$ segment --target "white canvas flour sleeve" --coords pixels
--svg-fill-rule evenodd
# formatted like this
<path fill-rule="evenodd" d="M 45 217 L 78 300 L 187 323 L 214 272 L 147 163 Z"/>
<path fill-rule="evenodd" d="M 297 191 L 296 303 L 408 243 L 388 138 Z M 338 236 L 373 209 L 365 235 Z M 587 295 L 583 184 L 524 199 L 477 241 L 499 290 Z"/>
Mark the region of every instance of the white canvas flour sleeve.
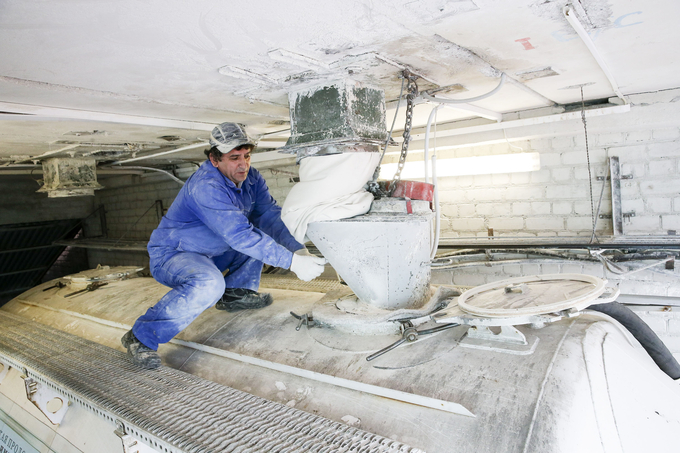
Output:
<path fill-rule="evenodd" d="M 299 172 L 300 182 L 293 187 L 285 200 L 282 210 L 282 219 L 297 241 L 304 243 L 308 224 L 315 221 L 338 220 L 364 214 L 369 210 L 374 196 L 365 190 L 364 186 L 371 178 L 380 158 L 380 153 L 366 153 L 360 152 L 318 156 L 312 156 L 302 159 Z"/>

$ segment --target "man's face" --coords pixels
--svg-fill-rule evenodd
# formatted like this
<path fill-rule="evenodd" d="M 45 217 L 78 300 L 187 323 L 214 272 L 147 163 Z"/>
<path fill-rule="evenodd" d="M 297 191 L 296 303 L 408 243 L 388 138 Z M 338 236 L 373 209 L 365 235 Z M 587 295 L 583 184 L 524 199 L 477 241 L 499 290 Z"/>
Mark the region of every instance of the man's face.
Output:
<path fill-rule="evenodd" d="M 217 161 L 212 155 L 210 158 L 211 162 L 214 167 L 218 168 L 221 173 L 237 185 L 246 180 L 250 166 L 251 150 L 247 147 L 237 148 L 231 150 L 228 154 L 223 154 L 221 160 Z"/>

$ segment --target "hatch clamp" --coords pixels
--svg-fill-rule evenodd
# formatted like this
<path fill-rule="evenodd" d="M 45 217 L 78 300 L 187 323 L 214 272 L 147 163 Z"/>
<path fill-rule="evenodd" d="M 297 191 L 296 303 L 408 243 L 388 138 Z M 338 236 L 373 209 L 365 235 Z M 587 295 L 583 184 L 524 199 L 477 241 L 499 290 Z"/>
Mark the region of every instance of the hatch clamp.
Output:
<path fill-rule="evenodd" d="M 418 340 L 419 336 L 432 334 L 458 326 L 461 324 L 455 323 L 445 324 L 429 329 L 418 331 L 410 321 L 406 321 L 401 323 L 400 329 L 402 333 L 402 338 L 382 349 L 366 357 L 366 361 L 371 361 L 396 348 L 406 342 L 412 343 Z"/>
<path fill-rule="evenodd" d="M 306 325 L 308 329 L 316 325 L 312 315 L 310 313 L 306 313 L 303 315 L 298 315 L 295 313 L 291 311 L 290 314 L 294 317 L 299 320 L 299 322 L 296 328 L 296 331 L 299 331 L 301 329 L 302 325 Z"/>

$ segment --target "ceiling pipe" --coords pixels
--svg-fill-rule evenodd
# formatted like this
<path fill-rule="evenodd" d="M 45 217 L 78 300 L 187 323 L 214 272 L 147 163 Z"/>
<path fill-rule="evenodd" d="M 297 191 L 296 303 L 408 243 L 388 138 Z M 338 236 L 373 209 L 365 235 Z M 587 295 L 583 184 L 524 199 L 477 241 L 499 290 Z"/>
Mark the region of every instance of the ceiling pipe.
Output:
<path fill-rule="evenodd" d="M 576 120 L 581 118 L 581 111 L 574 111 L 565 113 L 512 120 L 507 120 L 500 122 L 479 125 L 458 127 L 456 123 L 442 123 L 444 127 L 436 133 L 438 137 L 446 137 L 464 135 L 483 132 L 520 127 L 532 126 L 543 124 L 563 121 Z M 625 113 L 630 111 L 630 104 L 599 108 L 585 109 L 585 116 L 588 118 L 612 114 Z M 425 128 L 413 128 L 411 135 L 412 141 L 424 138 L 425 132 Z"/>
<path fill-rule="evenodd" d="M 491 96 L 499 91 L 507 78 L 504 72 L 498 85 L 498 86 L 488 93 L 472 98 L 464 100 L 454 100 L 438 98 L 422 92 L 421 97 L 427 101 L 439 103 L 431 112 L 428 119 L 425 135 L 424 155 L 425 175 L 425 182 L 429 183 L 429 178 L 427 166 L 429 162 L 428 158 L 429 146 L 429 133 L 435 114 L 440 108 L 445 107 L 474 113 L 478 116 L 496 121 L 501 123 L 502 117 L 501 113 L 478 107 L 468 104 L 468 102 L 472 102 L 484 99 Z"/>
<path fill-rule="evenodd" d="M 506 78 L 506 74 L 502 73 L 499 84 L 495 88 L 489 92 L 482 95 L 471 98 L 465 99 L 453 99 L 437 98 L 433 96 L 426 93 L 422 93 L 421 96 L 424 99 L 429 101 L 434 102 L 445 104 L 464 104 L 479 101 L 489 97 L 497 93 L 501 89 L 505 82 Z"/>
<path fill-rule="evenodd" d="M 13 175 L 22 175 L 26 174 L 31 175 L 43 174 L 42 165 L 12 165 L 5 167 L 0 167 L 0 176 Z M 97 175 L 103 175 L 126 174 L 141 175 L 145 172 L 141 170 L 132 170 L 137 167 L 120 167 L 120 170 L 116 169 L 97 168 Z"/>
<path fill-rule="evenodd" d="M 615 94 L 626 104 L 629 102 L 621 92 L 612 74 L 604 60 L 597 50 L 585 29 L 577 18 L 572 6 L 568 5 L 563 8 L 563 14 L 569 23 L 586 46 L 606 76 Z"/>
<path fill-rule="evenodd" d="M 152 171 L 162 173 L 169 177 L 183 186 L 186 183 L 167 171 L 151 167 L 135 166 L 126 166 L 124 167 L 110 168 L 98 167 L 96 171 L 98 175 L 120 175 L 124 174 L 139 175 L 144 175 L 145 171 Z M 0 168 L 0 176 L 11 175 L 35 175 L 44 173 L 42 165 L 12 165 L 10 166 Z"/>
<path fill-rule="evenodd" d="M 128 174 L 129 170 L 136 170 L 153 171 L 157 172 L 162 173 L 169 177 L 183 186 L 186 183 L 167 171 L 151 167 L 135 166 L 126 166 L 124 167 L 118 167 L 122 170 L 107 169 L 109 170 L 108 174 L 116 174 L 114 173 Z M 98 171 L 99 174 L 99 168 Z"/>
<path fill-rule="evenodd" d="M 442 106 L 451 109 L 474 113 L 477 116 L 499 122 L 502 120 L 502 113 L 483 108 L 468 104 L 442 104 Z"/>
<path fill-rule="evenodd" d="M 162 152 L 129 159 L 116 161 L 106 166 L 116 165 L 152 158 L 171 154 L 187 150 L 208 146 L 210 144 L 207 142 L 202 142 Z"/>
<path fill-rule="evenodd" d="M 506 81 L 506 74 L 502 73 L 500 81 L 496 88 L 485 94 L 465 100 L 453 100 L 437 98 L 426 93 L 422 93 L 422 98 L 431 102 L 437 102 L 440 104 L 433 108 L 428 118 L 425 134 L 424 153 L 424 167 L 425 182 L 429 183 L 428 167 L 429 159 L 429 139 L 430 129 L 437 111 L 443 107 L 472 112 L 481 117 L 493 120 L 500 124 L 503 114 L 486 109 L 468 104 L 468 102 L 473 102 L 487 98 L 498 92 Z M 433 167 L 433 179 L 435 170 Z M 433 155 L 433 166 L 435 160 Z"/>
<path fill-rule="evenodd" d="M 476 116 L 495 121 L 500 122 L 502 119 L 502 113 L 479 107 L 469 104 L 444 104 L 437 102 L 439 106 L 448 108 L 454 110 L 472 113 Z M 424 102 L 435 104 L 435 102 L 430 100 Z"/>
<path fill-rule="evenodd" d="M 427 122 L 424 143 L 424 175 L 425 183 L 429 183 L 428 165 L 429 161 L 429 138 L 431 126 L 437 111 L 445 106 L 442 104 L 440 104 L 435 107 L 431 111 Z"/>
<path fill-rule="evenodd" d="M 558 104 L 551 99 L 550 99 L 539 93 L 525 84 L 520 82 L 509 76 L 508 75 L 506 82 L 520 89 L 528 94 L 538 98 L 542 100 L 547 106 L 555 106 Z"/>
<path fill-rule="evenodd" d="M 8 112 L 14 114 L 19 113 L 25 115 L 22 119 L 34 118 L 33 119 L 51 118 L 105 122 L 171 128 L 202 131 L 211 131 L 216 126 L 211 123 L 194 122 L 161 118 L 143 117 L 143 116 L 108 113 L 74 109 L 49 107 L 4 102 L 0 102 L 0 111 Z"/>
<path fill-rule="evenodd" d="M 56 150 L 46 152 L 38 156 L 24 158 L 14 162 L 15 164 L 30 161 L 40 160 L 40 159 L 60 153 L 80 146 L 80 144 L 71 144 Z M 10 166 L 5 164 L 4 166 Z"/>

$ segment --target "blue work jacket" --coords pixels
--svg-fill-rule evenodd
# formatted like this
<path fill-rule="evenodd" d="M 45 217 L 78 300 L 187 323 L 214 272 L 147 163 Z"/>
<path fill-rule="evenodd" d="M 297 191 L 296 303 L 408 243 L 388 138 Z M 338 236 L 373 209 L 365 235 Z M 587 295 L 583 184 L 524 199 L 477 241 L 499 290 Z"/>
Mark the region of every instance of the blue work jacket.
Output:
<path fill-rule="evenodd" d="M 211 257 L 222 255 L 232 249 L 273 266 L 290 268 L 293 252 L 304 247 L 293 238 L 281 218 L 281 209 L 271 196 L 264 180 L 258 171 L 251 167 L 246 179 L 239 188 L 207 160 L 206 160 L 194 174 L 188 179 L 157 228 L 152 234 L 148 246 L 149 256 L 161 259 L 177 251 L 192 252 Z"/>

